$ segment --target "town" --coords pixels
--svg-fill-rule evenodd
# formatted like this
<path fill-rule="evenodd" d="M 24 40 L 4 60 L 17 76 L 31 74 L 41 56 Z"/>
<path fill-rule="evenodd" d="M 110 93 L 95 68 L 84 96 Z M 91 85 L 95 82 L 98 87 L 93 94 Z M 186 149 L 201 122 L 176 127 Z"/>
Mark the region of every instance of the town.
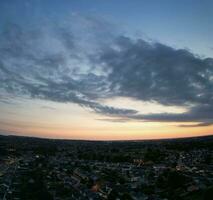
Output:
<path fill-rule="evenodd" d="M 213 146 L 213 136 L 198 137 L 194 138 L 138 141 L 94 141 L 60 140 L 35 138 L 14 136 L 2 136 L 0 138 L 0 200 L 7 200 L 81 200 L 86 199 L 91 200 L 101 199 L 99 200 L 109 199 L 126 200 L 130 199 L 137 200 L 188 200 L 192 199 L 199 200 L 210 200 L 213 195 L 213 164 L 212 160 Z"/>

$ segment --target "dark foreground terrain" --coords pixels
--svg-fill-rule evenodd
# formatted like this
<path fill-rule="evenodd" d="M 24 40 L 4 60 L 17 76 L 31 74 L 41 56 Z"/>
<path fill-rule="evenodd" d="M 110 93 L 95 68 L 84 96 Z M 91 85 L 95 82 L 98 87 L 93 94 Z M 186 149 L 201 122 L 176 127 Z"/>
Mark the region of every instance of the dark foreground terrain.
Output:
<path fill-rule="evenodd" d="M 0 136 L 0 199 L 5 200 L 56 200 L 87 199 L 91 200 L 96 199 L 118 199 L 164 200 L 169 199 L 176 200 L 213 200 L 213 136 L 170 140 L 142 141 L 97 142 L 89 141 L 55 140 L 10 136 Z"/>

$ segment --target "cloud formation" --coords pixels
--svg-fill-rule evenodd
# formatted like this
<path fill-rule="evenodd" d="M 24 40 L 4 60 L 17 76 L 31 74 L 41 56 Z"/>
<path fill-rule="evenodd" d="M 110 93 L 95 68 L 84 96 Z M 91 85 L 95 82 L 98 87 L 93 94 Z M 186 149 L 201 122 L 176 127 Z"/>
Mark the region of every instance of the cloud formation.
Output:
<path fill-rule="evenodd" d="M 130 97 L 144 101 L 151 101 L 166 105 L 184 106 L 188 108 L 188 112 L 180 114 L 173 114 L 167 113 L 155 114 L 139 115 L 131 116 L 132 119 L 137 119 L 155 121 L 188 122 L 203 122 L 202 125 L 210 125 L 213 121 L 213 69 L 213 58 L 202 58 L 197 56 L 185 49 L 175 49 L 160 43 L 148 42 L 141 39 L 136 40 L 123 36 L 119 36 L 116 40 L 112 47 L 103 50 L 100 56 L 100 59 L 106 69 L 111 71 L 108 76 L 108 80 L 111 84 L 111 89 L 116 96 Z"/>
<path fill-rule="evenodd" d="M 59 102 L 63 102 L 67 103 L 71 102 L 90 109 L 98 113 L 108 115 L 119 115 L 134 114 L 138 112 L 130 109 L 121 109 L 103 105 L 94 100 L 100 98 L 108 94 L 108 87 L 104 75 L 97 75 L 91 72 L 93 67 L 88 65 L 88 53 L 85 55 L 83 47 L 81 45 L 82 41 L 74 40 L 72 31 L 63 28 L 55 30 L 52 27 L 47 30 L 38 30 L 34 31 L 24 30 L 19 26 L 15 24 L 9 24 L 1 34 L 1 39 L 2 45 L 0 48 L 1 57 L 0 66 L 0 81 L 2 82 L 0 89 L 6 92 L 15 94 L 16 95 L 26 95 L 32 98 L 39 98 Z"/>
<path fill-rule="evenodd" d="M 0 52 L 1 56 L 0 61 L 0 91 L 2 96 L 6 93 L 23 96 L 27 96 L 59 102 L 74 103 L 89 109 L 97 113 L 110 117 L 109 121 L 139 120 L 144 121 L 177 122 L 196 122 L 196 126 L 205 126 L 213 124 L 213 58 L 202 58 L 185 49 L 176 49 L 160 43 L 141 39 L 135 39 L 110 30 L 110 25 L 103 21 L 87 17 L 79 17 L 80 22 L 68 27 L 68 23 L 63 26 L 59 25 L 50 26 L 39 29 L 27 29 L 16 24 L 8 24 L 0 34 Z M 174 114 L 175 113 L 146 114 L 142 115 L 136 110 L 126 108 L 124 109 L 103 105 L 102 100 L 111 98 L 114 97 L 128 97 L 142 101 L 156 102 L 163 105 L 170 105 L 186 107 L 188 111 L 184 113 Z"/>

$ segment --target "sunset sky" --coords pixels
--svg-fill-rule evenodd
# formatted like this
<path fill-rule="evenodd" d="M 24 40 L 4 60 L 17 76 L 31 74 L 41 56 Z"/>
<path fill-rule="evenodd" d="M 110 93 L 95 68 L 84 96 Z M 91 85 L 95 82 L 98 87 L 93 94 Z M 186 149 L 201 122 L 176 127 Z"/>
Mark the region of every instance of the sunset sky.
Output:
<path fill-rule="evenodd" d="M 89 0 L 0 0 L 0 134 L 7 134 L 54 138 L 102 140 L 146 139 L 185 137 L 213 134 L 213 1 L 208 0 Z"/>

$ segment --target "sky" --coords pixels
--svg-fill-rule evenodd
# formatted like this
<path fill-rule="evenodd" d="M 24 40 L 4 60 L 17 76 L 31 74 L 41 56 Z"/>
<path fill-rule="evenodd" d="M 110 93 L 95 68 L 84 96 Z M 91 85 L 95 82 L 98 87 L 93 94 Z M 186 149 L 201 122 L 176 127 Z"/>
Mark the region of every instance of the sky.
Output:
<path fill-rule="evenodd" d="M 188 137 L 213 134 L 213 11 L 213 2 L 209 0 L 148 0 L 80 0 L 76 1 L 72 0 L 0 0 L 0 134 L 8 134 L 52 138 L 78 139 L 89 140 L 128 140 Z"/>

